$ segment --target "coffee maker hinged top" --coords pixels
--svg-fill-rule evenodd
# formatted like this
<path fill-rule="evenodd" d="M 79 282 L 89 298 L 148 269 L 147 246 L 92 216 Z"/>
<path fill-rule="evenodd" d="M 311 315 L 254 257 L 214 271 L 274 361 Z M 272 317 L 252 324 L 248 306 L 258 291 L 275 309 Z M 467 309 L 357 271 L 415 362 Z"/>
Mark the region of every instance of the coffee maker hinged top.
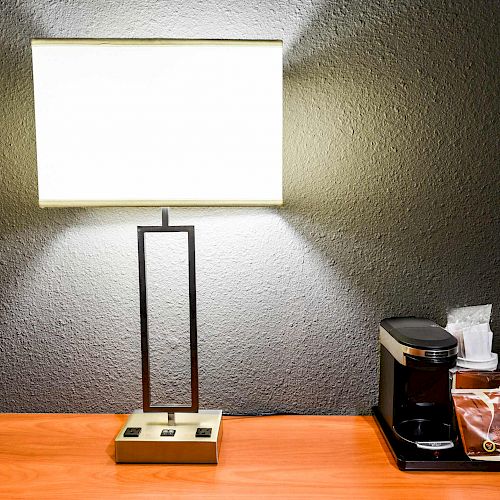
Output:
<path fill-rule="evenodd" d="M 456 366 L 457 350 L 457 339 L 435 323 L 427 319 L 407 317 L 384 319 L 380 325 L 380 370 L 379 403 L 374 409 L 375 416 L 399 468 L 403 470 L 491 470 L 491 463 L 470 460 L 465 453 L 460 438 L 452 403 L 450 369 Z"/>

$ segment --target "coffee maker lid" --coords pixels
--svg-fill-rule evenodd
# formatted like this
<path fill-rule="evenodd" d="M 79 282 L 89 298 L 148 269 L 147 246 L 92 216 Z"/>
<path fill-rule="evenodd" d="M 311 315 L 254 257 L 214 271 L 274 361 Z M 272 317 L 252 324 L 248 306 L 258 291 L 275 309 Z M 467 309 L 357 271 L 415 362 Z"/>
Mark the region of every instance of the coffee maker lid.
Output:
<path fill-rule="evenodd" d="M 385 330 L 401 344 L 414 348 L 421 349 L 443 349 L 448 350 L 457 347 L 457 340 L 443 328 L 432 321 L 424 318 L 406 317 L 401 318 L 390 318 L 382 320 L 381 325 Z"/>

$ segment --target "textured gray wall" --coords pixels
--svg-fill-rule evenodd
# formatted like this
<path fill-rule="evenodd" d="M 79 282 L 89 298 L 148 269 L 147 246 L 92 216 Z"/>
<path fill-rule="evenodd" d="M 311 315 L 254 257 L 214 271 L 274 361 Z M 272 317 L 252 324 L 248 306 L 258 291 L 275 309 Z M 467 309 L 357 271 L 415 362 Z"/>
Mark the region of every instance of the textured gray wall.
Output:
<path fill-rule="evenodd" d="M 174 209 L 171 215 L 174 223 L 196 224 L 201 386 L 202 405 L 237 412 L 366 413 L 377 398 L 377 326 L 381 318 L 393 315 L 419 314 L 444 323 L 447 307 L 493 302 L 497 349 L 500 333 L 498 190 L 498 98 L 499 2 L 495 0 L 330 1 L 276 0 L 106 1 L 2 0 L 0 15 L 0 166 L 1 170 L 0 245 L 0 411 L 128 412 L 141 405 L 140 355 L 135 226 L 159 223 L 158 209 L 38 209 L 37 204 L 33 106 L 30 58 L 30 37 L 283 38 L 285 45 L 284 175 L 286 207 L 279 209 Z M 182 289 L 167 279 L 155 286 L 164 295 L 168 321 L 156 310 L 156 342 L 166 361 L 157 383 L 173 394 L 183 387 L 182 315 L 171 306 L 182 302 Z"/>

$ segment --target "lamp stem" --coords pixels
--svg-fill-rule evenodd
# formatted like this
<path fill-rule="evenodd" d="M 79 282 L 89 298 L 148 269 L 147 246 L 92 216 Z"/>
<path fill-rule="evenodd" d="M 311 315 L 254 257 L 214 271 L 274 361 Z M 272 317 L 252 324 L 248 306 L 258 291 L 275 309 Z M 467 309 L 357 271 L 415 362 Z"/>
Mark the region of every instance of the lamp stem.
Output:
<path fill-rule="evenodd" d="M 168 227 L 169 225 L 169 209 L 167 208 L 162 208 L 162 226 L 164 227 Z"/>
<path fill-rule="evenodd" d="M 168 420 L 167 424 L 170 428 L 170 426 L 175 426 L 175 413 L 173 412 L 168 412 Z"/>
<path fill-rule="evenodd" d="M 138 240 L 139 282 L 141 329 L 142 382 L 143 388 L 143 412 L 166 412 L 170 414 L 168 418 L 169 422 L 175 422 L 175 412 L 198 412 L 199 406 L 198 379 L 197 330 L 196 303 L 195 254 L 195 243 L 194 226 L 170 226 L 168 220 L 168 208 L 162 208 L 162 226 L 141 226 L 137 227 Z M 188 407 L 183 405 L 163 406 L 151 405 L 149 350 L 146 274 L 145 243 L 146 233 L 187 233 L 188 239 L 188 263 L 189 285 L 189 314 L 191 382 L 191 403 Z"/>

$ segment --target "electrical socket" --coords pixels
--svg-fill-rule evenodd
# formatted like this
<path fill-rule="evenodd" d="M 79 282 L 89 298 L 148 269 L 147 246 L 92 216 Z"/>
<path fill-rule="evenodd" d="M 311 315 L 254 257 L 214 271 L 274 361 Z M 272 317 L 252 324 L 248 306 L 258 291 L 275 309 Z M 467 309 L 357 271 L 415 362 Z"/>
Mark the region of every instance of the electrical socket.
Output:
<path fill-rule="evenodd" d="M 212 428 L 197 428 L 195 437 L 204 438 L 210 438 L 211 436 Z"/>
<path fill-rule="evenodd" d="M 124 433 L 124 437 L 139 437 L 139 436 L 141 432 L 141 428 L 139 427 L 128 427 L 125 431 Z"/>

